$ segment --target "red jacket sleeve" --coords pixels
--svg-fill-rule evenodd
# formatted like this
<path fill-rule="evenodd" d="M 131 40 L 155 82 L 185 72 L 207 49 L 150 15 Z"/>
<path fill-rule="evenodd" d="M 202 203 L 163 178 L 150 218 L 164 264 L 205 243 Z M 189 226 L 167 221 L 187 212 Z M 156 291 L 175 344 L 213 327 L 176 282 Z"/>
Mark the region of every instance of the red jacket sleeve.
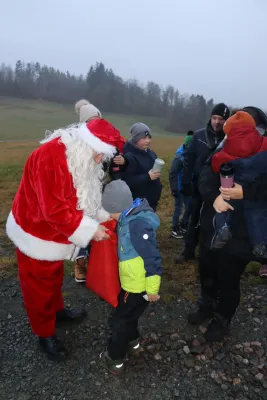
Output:
<path fill-rule="evenodd" d="M 67 167 L 67 163 L 62 162 L 59 158 L 47 157 L 38 161 L 37 165 L 33 165 L 32 178 L 32 184 L 37 197 L 42 214 L 47 223 L 63 235 L 67 237 L 69 241 L 80 247 L 86 247 L 98 228 L 99 223 L 95 220 L 87 216 L 84 216 L 82 211 L 76 209 L 77 203 L 76 191 L 73 186 L 72 178 Z"/>

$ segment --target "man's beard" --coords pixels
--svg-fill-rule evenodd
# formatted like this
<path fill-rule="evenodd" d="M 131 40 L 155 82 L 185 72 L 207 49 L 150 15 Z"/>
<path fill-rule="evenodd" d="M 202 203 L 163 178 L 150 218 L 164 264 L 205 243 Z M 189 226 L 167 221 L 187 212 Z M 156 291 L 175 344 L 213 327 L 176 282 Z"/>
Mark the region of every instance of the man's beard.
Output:
<path fill-rule="evenodd" d="M 72 176 L 75 189 L 78 200 L 76 209 L 83 210 L 85 214 L 94 218 L 97 212 L 101 207 L 102 189 L 102 181 L 104 176 L 104 172 L 102 168 L 102 164 L 97 164 L 94 160 L 93 155 L 93 151 L 88 144 L 77 138 L 70 137 L 68 134 L 63 134 L 59 140 L 66 146 L 66 154 L 68 169 Z"/>

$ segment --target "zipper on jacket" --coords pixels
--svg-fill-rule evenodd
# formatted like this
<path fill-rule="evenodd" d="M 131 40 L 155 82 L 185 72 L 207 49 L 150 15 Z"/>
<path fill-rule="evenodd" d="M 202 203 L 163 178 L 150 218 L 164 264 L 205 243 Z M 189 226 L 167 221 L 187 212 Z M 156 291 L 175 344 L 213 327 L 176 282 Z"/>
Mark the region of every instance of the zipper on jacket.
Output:
<path fill-rule="evenodd" d="M 207 143 L 200 139 L 198 139 L 198 141 L 204 144 L 210 149 L 210 147 Z"/>
<path fill-rule="evenodd" d="M 213 221 L 214 235 L 213 235 L 211 243 L 211 249 L 212 251 L 214 241 L 215 239 L 216 233 L 215 220 L 215 216 L 214 214 Z"/>
<path fill-rule="evenodd" d="M 196 224 L 195 229 L 199 227 L 200 227 L 200 223 L 202 211 L 203 211 L 204 203 L 203 201 L 202 204 L 199 214 L 199 219 L 197 225 Z"/>

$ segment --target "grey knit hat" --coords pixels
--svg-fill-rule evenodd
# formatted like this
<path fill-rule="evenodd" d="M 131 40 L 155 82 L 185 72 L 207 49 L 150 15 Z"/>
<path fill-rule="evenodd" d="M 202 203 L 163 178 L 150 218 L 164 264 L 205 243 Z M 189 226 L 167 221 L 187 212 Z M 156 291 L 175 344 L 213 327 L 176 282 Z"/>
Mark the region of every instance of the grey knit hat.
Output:
<path fill-rule="evenodd" d="M 143 123 L 142 122 L 138 122 L 134 124 L 133 124 L 130 129 L 130 134 L 132 137 L 132 139 L 133 143 L 137 143 L 139 140 L 149 136 L 151 137 L 151 131 L 149 127 Z"/>
<path fill-rule="evenodd" d="M 102 205 L 105 210 L 110 213 L 120 213 L 130 208 L 133 202 L 133 198 L 129 187 L 124 181 L 120 180 L 115 180 L 106 185 L 103 193 L 102 200 Z"/>

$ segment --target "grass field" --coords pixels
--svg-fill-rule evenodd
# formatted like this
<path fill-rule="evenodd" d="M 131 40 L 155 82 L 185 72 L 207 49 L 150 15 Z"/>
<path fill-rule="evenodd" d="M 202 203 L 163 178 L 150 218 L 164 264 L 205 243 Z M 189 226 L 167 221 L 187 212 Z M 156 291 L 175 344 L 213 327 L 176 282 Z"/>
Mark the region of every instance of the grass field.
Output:
<path fill-rule="evenodd" d="M 33 102 L 9 98 L 0 98 L 0 140 L 16 140 L 12 142 L 0 143 L 0 241 L 0 245 L 4 251 L 0 264 L 0 276 L 16 272 L 16 263 L 13 249 L 6 237 L 4 228 L 6 219 L 20 180 L 24 164 L 29 154 L 39 145 L 38 140 L 43 139 L 45 129 L 53 129 L 77 121 L 77 117 L 73 111 L 73 107 L 39 101 Z M 177 293 L 184 285 L 195 281 L 194 265 L 189 265 L 180 269 L 173 266 L 173 257 L 179 248 L 179 242 L 169 239 L 169 235 L 173 208 L 173 200 L 168 187 L 168 171 L 171 159 L 177 148 L 183 141 L 183 135 L 169 135 L 163 132 L 163 121 L 159 118 L 144 118 L 108 114 L 104 116 L 120 129 L 126 137 L 130 126 L 133 122 L 142 121 L 148 124 L 153 132 L 153 139 L 152 148 L 165 160 L 167 164 L 162 177 L 164 187 L 159 212 L 162 223 L 159 235 L 164 262 L 165 279 L 163 285 L 168 296 Z M 66 271 L 72 271 L 73 265 L 66 262 Z"/>
<path fill-rule="evenodd" d="M 0 143 L 0 252 L 1 256 L 0 263 L 0 278 L 17 272 L 14 250 L 11 244 L 5 236 L 5 222 L 20 180 L 25 161 L 31 152 L 39 145 L 38 141 L 44 136 L 45 129 L 52 129 L 76 121 L 76 117 L 71 107 L 42 102 L 29 102 L 16 99 L 0 98 L 0 140 L 17 140 L 13 142 Z M 163 259 L 164 273 L 162 291 L 166 300 L 170 299 L 178 293 L 182 293 L 186 297 L 193 300 L 191 288 L 196 280 L 196 263 L 178 266 L 173 263 L 174 255 L 181 250 L 183 242 L 169 238 L 173 208 L 173 199 L 169 192 L 168 177 L 168 172 L 172 158 L 177 148 L 183 141 L 183 135 L 170 136 L 163 133 L 161 119 L 135 118 L 131 116 L 107 115 L 104 116 L 115 124 L 125 135 L 133 122 L 140 120 L 148 124 L 156 134 L 152 142 L 152 148 L 158 155 L 166 161 L 166 167 L 162 173 L 163 192 L 158 213 L 161 219 L 161 225 L 158 236 Z M 66 262 L 66 273 L 73 271 L 73 264 Z M 251 267 L 252 272 L 258 271 L 258 265 L 254 263 Z M 258 283 L 258 278 L 251 277 L 252 283 Z"/>
<path fill-rule="evenodd" d="M 0 96 L 0 141 L 9 140 L 39 140 L 43 138 L 46 130 L 50 130 L 78 122 L 78 117 L 74 110 L 74 105 L 63 105 L 41 101 L 36 101 L 17 99 Z M 127 136 L 129 131 L 129 127 L 135 122 L 141 121 L 147 124 L 152 130 L 154 136 L 177 137 L 177 134 L 168 133 L 164 131 L 164 119 L 160 118 L 156 118 L 135 116 L 104 113 L 104 117 L 116 126 L 121 132 L 122 136 Z"/>

